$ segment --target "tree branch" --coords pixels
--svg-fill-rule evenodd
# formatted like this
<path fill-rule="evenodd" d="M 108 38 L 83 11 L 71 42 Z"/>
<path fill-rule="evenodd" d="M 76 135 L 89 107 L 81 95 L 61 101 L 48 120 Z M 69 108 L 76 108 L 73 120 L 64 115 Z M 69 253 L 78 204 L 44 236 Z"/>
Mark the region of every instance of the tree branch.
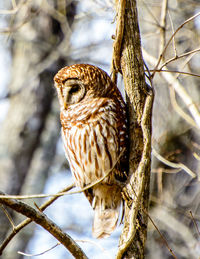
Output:
<path fill-rule="evenodd" d="M 163 48 L 163 52 L 161 53 L 157 63 L 155 67 L 155 71 L 157 70 L 160 63 L 170 43 L 181 28 L 185 26 L 184 25 L 193 20 L 200 15 L 200 12 L 198 12 L 198 13 L 188 19 L 181 24 L 172 35 L 168 41 L 164 49 Z M 154 71 L 152 74 L 152 78 L 154 77 L 155 73 Z"/>
<path fill-rule="evenodd" d="M 0 203 L 7 206 L 25 216 L 29 218 L 30 221 L 34 221 L 45 229 L 57 239 L 62 244 L 66 247 L 75 258 L 80 258 L 87 259 L 87 257 L 80 247 L 78 245 L 69 235 L 65 233 L 51 220 L 43 213 L 34 209 L 30 206 L 20 201 L 14 199 L 0 198 Z M 1 192 L 0 192 L 3 196 L 5 194 Z M 43 204 L 43 208 L 47 206 L 47 204 L 44 206 Z M 55 200 L 57 197 L 52 198 Z"/>
<path fill-rule="evenodd" d="M 16 226 L 15 226 L 13 230 L 7 237 L 0 246 L 0 255 L 2 255 L 2 253 L 5 248 L 17 233 L 30 223 L 33 221 L 29 218 L 28 218 Z M 40 206 L 39 208 L 42 212 L 44 210 L 50 205 L 57 199 L 63 195 L 58 195 L 60 196 L 55 196 L 50 199 Z M 59 192 L 59 194 L 61 193 L 66 192 L 70 190 L 74 187 L 74 184 L 72 184 L 70 185 Z M 3 198 L 5 198 L 4 196 Z"/>
<path fill-rule="evenodd" d="M 144 66 L 141 51 L 140 35 L 137 14 L 136 1 L 132 0 L 126 0 L 124 17 L 122 17 L 124 26 L 122 39 L 120 63 L 124 81 L 125 89 L 127 96 L 127 102 L 129 117 L 129 137 L 130 143 L 129 166 L 129 179 L 123 191 L 123 194 L 125 202 L 125 212 L 124 227 L 120 238 L 119 249 L 116 257 L 117 259 L 124 258 L 144 258 L 144 247 L 146 238 L 147 224 L 148 216 L 143 212 L 148 210 L 149 184 L 150 175 L 151 147 L 151 116 L 153 100 L 153 92 L 148 91 L 145 79 Z M 119 31 L 117 27 L 116 33 Z"/>
<path fill-rule="evenodd" d="M 162 77 L 171 85 L 184 103 L 185 103 L 188 110 L 191 114 L 195 122 L 197 127 L 200 128 L 200 113 L 196 104 L 195 104 L 190 96 L 186 90 L 180 83 L 176 77 L 175 77 L 170 73 L 165 73 L 161 72 Z M 157 59 L 150 55 L 143 49 L 143 54 L 146 60 L 154 66 L 155 64 L 156 66 Z M 164 72 L 168 71 L 167 67 L 162 67 L 166 70 Z M 154 69 L 154 73 L 156 70 L 157 69 Z"/>

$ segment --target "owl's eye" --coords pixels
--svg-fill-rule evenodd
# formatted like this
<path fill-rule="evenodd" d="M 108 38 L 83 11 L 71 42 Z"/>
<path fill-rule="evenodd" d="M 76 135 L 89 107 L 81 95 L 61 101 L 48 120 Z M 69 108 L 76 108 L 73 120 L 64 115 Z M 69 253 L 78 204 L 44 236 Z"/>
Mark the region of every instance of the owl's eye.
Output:
<path fill-rule="evenodd" d="M 85 87 L 83 83 L 80 80 L 76 79 L 69 79 L 63 83 L 63 88 L 62 90 L 64 99 L 67 105 L 68 104 L 73 104 L 78 102 L 84 98 L 85 94 Z"/>
<path fill-rule="evenodd" d="M 69 94 L 74 94 L 78 93 L 81 88 L 78 84 L 77 85 L 73 85 L 69 91 Z"/>

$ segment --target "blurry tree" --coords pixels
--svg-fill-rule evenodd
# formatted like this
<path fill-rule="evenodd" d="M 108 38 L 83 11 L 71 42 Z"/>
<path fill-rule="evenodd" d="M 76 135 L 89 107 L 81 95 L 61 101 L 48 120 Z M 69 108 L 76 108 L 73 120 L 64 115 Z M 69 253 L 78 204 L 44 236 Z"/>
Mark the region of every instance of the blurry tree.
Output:
<path fill-rule="evenodd" d="M 151 183 L 150 209 L 150 214 L 160 231 L 165 237 L 169 246 L 173 251 L 177 258 L 199 258 L 199 246 L 198 242 L 199 236 L 195 223 L 199 226 L 199 188 L 199 160 L 200 151 L 199 147 L 200 109 L 200 96 L 199 91 L 200 79 L 199 75 L 200 68 L 198 62 L 200 55 L 199 51 L 200 33 L 200 20 L 199 5 L 198 1 L 189 1 L 187 5 L 182 1 L 171 1 L 163 0 L 162 3 L 159 1 L 152 1 L 147 4 L 140 2 L 139 13 L 143 45 L 143 57 L 149 68 L 152 72 L 155 89 L 155 98 L 153 114 L 153 155 Z M 150 222 L 148 233 L 147 254 L 147 258 L 171 258 L 172 256 L 164 243 L 165 243 L 154 226 Z M 191 210 L 194 217 L 194 222 L 189 212 Z M 158 66 L 158 59 L 160 62 Z"/>
<path fill-rule="evenodd" d="M 59 136 L 59 119 L 57 102 L 54 97 L 54 90 L 52 84 L 52 78 L 59 68 L 68 64 L 85 62 L 108 67 L 109 60 L 105 58 L 106 53 L 111 51 L 111 33 L 107 35 L 110 40 L 105 40 L 105 35 L 101 32 L 109 25 L 114 17 L 114 8 L 111 0 L 72 1 L 54 0 L 34 1 L 12 0 L 10 6 L 5 6 L 1 13 L 6 15 L 8 28 L 4 27 L 0 30 L 6 35 L 12 57 L 12 68 L 10 72 L 10 83 L 5 96 L 9 101 L 9 110 L 1 126 L 0 139 L 0 190 L 10 194 L 24 194 L 41 193 L 51 171 L 56 166 L 60 168 L 64 160 L 54 158 Z M 182 0 L 152 0 L 147 2 L 143 1 L 137 1 L 144 59 L 151 73 L 155 89 L 155 100 L 153 114 L 153 144 L 151 178 L 150 215 L 159 230 L 149 221 L 146 253 L 146 258 L 188 258 L 195 259 L 200 256 L 199 247 L 199 233 L 196 228 L 199 224 L 200 204 L 199 171 L 200 149 L 199 135 L 200 121 L 200 96 L 199 92 L 200 78 L 199 52 L 200 34 L 199 0 L 190 0 L 186 2 Z M 2 258 L 7 259 L 24 258 L 16 254 L 17 250 L 25 251 L 28 242 L 32 235 L 32 230 L 28 227 L 15 237 L 3 254 Z M 11 230 L 10 224 L 2 209 L 0 211 L 0 237 L 1 243 Z M 97 21 L 104 16 L 107 25 L 103 29 L 99 27 Z M 15 224 L 21 222 L 21 218 L 9 211 Z M 78 30 L 79 38 L 73 38 L 75 44 L 71 44 L 70 39 L 74 32 Z M 95 39 L 89 41 L 87 32 Z M 167 248 L 166 242 L 172 250 L 174 254 Z M 96 50 L 101 50 L 99 57 Z"/>
<path fill-rule="evenodd" d="M 0 189 L 9 194 L 17 194 L 40 193 L 42 192 L 53 162 L 60 129 L 58 108 L 54 100 L 54 89 L 52 83 L 52 79 L 59 67 L 64 66 L 67 61 L 60 52 L 64 53 L 67 52 L 71 31 L 70 27 L 73 22 L 76 10 L 76 2 L 70 3 L 66 5 L 63 1 L 52 1 L 50 3 L 42 1 L 19 1 L 15 7 L 13 2 L 13 7 L 14 13 L 8 20 L 8 28 L 4 28 L 3 32 L 7 32 L 8 38 L 12 39 L 10 46 L 12 53 L 12 68 L 10 72 L 10 82 L 5 99 L 9 97 L 9 108 L 6 117 L 1 126 L 0 143 Z M 24 251 L 27 244 L 33 232 L 29 229 L 18 236 L 14 243 L 16 251 L 20 250 Z M 3 241 L 6 236 L 10 231 L 11 226 L 2 210 L 0 210 L 0 240 Z M 20 258 L 21 256 L 15 253 L 15 257 L 13 256 L 13 248 L 4 258 Z M 20 221 L 16 215 L 11 215 L 15 224 Z"/>

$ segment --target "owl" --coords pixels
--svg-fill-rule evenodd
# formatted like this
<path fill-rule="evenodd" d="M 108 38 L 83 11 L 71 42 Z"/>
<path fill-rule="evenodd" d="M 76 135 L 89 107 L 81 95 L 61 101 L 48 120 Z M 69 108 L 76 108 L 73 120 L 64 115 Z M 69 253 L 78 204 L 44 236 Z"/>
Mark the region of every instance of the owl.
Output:
<path fill-rule="evenodd" d="M 94 211 L 94 219 L 92 231 L 94 237 L 99 238 L 108 237 L 115 229 L 121 213 L 122 203 L 122 199 L 121 192 L 123 184 L 127 177 L 126 171 L 127 165 L 127 120 L 126 107 L 120 92 L 117 87 L 111 80 L 107 73 L 101 69 L 92 65 L 86 64 L 76 64 L 62 68 L 55 76 L 54 79 L 60 105 L 60 118 L 62 127 L 61 131 L 65 151 L 76 186 L 83 188 L 97 181 L 107 175 L 101 182 L 84 191 L 84 193 L 92 207 Z"/>

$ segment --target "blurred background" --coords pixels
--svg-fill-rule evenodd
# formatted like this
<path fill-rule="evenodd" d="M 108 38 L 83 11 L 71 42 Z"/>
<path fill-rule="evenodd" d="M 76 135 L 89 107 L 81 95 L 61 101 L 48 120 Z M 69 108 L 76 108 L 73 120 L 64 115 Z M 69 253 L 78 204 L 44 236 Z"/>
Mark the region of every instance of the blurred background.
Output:
<path fill-rule="evenodd" d="M 76 63 L 89 63 L 100 67 L 110 73 L 113 37 L 115 33 L 115 9 L 113 0 L 85 0 L 79 1 L 71 0 L 12 0 L 0 2 L 0 168 L 0 190 L 8 194 L 24 194 L 55 193 L 73 182 L 64 153 L 60 136 L 59 107 L 53 83 L 53 78 L 57 71 L 64 66 Z M 184 24 L 169 45 L 158 68 L 162 68 L 165 72 L 156 71 L 153 81 L 155 89 L 155 100 L 153 114 L 153 139 L 150 206 L 149 214 L 159 230 L 167 240 L 168 244 L 178 258 L 200 258 L 200 235 L 198 229 L 200 217 L 200 186 L 199 182 L 200 142 L 199 134 L 200 122 L 200 47 L 200 16 Z M 150 70 L 154 69 L 159 57 L 172 34 L 183 23 L 200 11 L 200 0 L 168 0 L 151 0 L 147 1 L 137 0 L 144 60 Z M 60 198 L 44 211 L 50 218 L 77 241 L 90 259 L 114 258 L 122 225 L 107 240 L 94 240 L 91 234 L 93 211 L 82 193 Z M 56 245 L 57 241 L 40 227 L 32 223 L 17 234 L 4 251 L 2 259 L 30 258 L 16 251 L 32 254 L 32 258 L 51 259 L 73 258 L 61 245 L 39 256 L 34 256 Z M 146 259 L 173 258 L 156 228 L 149 221 L 146 254 Z M 13 229 L 4 212 L 0 208 L 0 243 L 4 240 Z M 20 223 L 24 218 L 10 211 L 14 224 Z M 27 203 L 34 206 L 34 201 L 40 205 L 45 199 L 28 199 Z M 123 91 L 122 79 L 118 78 L 118 86 Z"/>

